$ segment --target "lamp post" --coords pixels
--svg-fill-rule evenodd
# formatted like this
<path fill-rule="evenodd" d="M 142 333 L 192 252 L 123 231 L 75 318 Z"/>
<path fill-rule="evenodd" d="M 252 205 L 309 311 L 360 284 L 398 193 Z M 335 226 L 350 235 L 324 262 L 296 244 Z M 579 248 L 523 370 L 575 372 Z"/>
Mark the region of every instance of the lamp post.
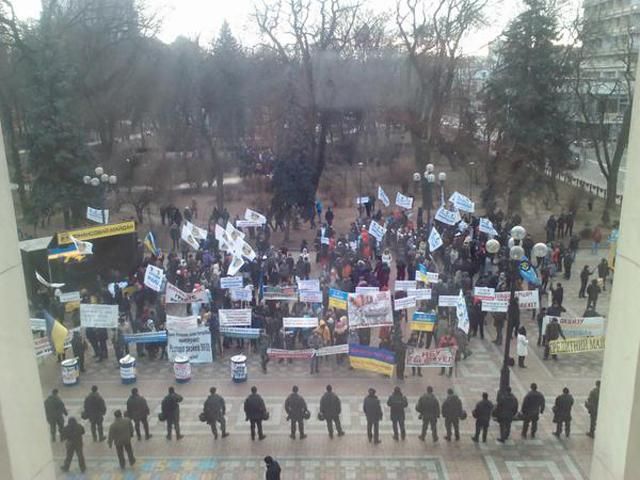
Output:
<path fill-rule="evenodd" d="M 473 197 L 473 184 L 475 169 L 475 162 L 471 161 L 470 163 L 469 161 L 470 174 L 469 185 L 470 197 L 469 197 L 472 201 Z"/>
<path fill-rule="evenodd" d="M 520 244 L 526 235 L 526 231 L 524 227 L 517 225 L 511 229 L 511 237 L 509 241 L 509 265 L 510 295 L 507 323 L 507 330 L 504 351 L 503 363 L 501 371 L 500 381 L 499 394 L 506 392 L 510 385 L 510 374 L 509 365 L 512 331 L 514 323 L 513 316 L 514 314 L 512 306 L 515 299 L 515 293 L 516 281 L 518 274 L 519 265 L 525 253 L 523 248 Z M 492 254 L 497 254 L 501 246 L 497 239 L 489 239 L 486 244 L 486 251 Z M 547 251 L 546 245 L 542 243 L 537 243 L 531 251 L 538 258 L 546 256 Z"/>
<path fill-rule="evenodd" d="M 92 187 L 99 188 L 100 190 L 101 209 L 102 219 L 102 223 L 106 225 L 106 217 L 105 213 L 107 188 L 109 185 L 114 186 L 117 184 L 117 175 L 108 175 L 101 166 L 99 166 L 94 169 L 95 177 L 93 177 L 86 175 L 83 178 L 83 183 Z"/>
<path fill-rule="evenodd" d="M 358 208 L 358 216 L 360 217 L 362 214 L 362 205 L 361 201 L 362 195 L 362 171 L 364 166 L 364 162 L 358 162 L 357 164 L 359 172 L 359 177 L 358 198 L 357 202 Z"/>
<path fill-rule="evenodd" d="M 436 181 L 436 177 L 434 173 L 434 165 L 430 163 L 425 166 L 425 171 L 421 176 L 419 172 L 414 172 L 413 177 L 416 187 L 416 196 L 418 191 L 418 187 L 421 186 L 422 192 L 422 206 L 427 212 L 427 228 L 429 227 L 431 220 L 431 212 L 433 204 L 433 186 Z M 446 179 L 446 173 L 444 178 Z"/>
<path fill-rule="evenodd" d="M 445 202 L 445 185 L 446 179 L 447 177 L 445 172 L 440 172 L 438 175 L 438 179 L 440 184 L 441 194 L 441 206 L 444 206 Z"/>

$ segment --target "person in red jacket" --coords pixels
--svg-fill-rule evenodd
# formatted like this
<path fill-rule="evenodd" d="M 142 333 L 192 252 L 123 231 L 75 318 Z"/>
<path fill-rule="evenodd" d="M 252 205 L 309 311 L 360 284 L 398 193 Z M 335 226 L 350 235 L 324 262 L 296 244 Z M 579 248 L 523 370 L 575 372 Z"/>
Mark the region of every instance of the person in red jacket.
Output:
<path fill-rule="evenodd" d="M 456 347 L 457 349 L 458 344 L 453 334 L 452 335 L 448 330 L 439 340 L 438 344 L 438 348 Z M 449 367 L 449 371 L 448 376 L 451 377 L 453 372 L 453 366 Z M 441 367 L 440 375 L 445 375 L 445 367 Z"/>

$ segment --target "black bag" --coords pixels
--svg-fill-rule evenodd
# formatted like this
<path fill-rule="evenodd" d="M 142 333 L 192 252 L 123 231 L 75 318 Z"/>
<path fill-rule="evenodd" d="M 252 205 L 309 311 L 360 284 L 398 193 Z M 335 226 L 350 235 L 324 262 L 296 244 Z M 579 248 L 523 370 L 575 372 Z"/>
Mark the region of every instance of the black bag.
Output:
<path fill-rule="evenodd" d="M 83 410 L 81 413 L 81 419 L 83 420 L 87 420 L 88 418 L 88 417 L 85 411 Z"/>
<path fill-rule="evenodd" d="M 318 413 L 317 417 L 320 422 L 325 421 L 325 418 L 322 412 L 318 412 Z"/>
<path fill-rule="evenodd" d="M 463 410 L 460 416 L 460 420 L 466 420 L 468 416 L 466 410 Z"/>
<path fill-rule="evenodd" d="M 305 410 L 304 414 L 303 415 L 304 420 L 309 420 L 311 415 L 310 411 L 309 410 Z"/>
<path fill-rule="evenodd" d="M 268 411 L 265 411 L 263 415 L 263 421 L 268 421 L 270 417 L 270 415 Z"/>
<path fill-rule="evenodd" d="M 158 419 L 161 423 L 162 422 L 166 421 L 166 417 L 165 417 L 164 413 L 160 412 L 158 415 Z"/>
<path fill-rule="evenodd" d="M 198 419 L 199 417 L 200 422 L 207 423 L 207 417 L 204 411 L 200 413 Z"/>

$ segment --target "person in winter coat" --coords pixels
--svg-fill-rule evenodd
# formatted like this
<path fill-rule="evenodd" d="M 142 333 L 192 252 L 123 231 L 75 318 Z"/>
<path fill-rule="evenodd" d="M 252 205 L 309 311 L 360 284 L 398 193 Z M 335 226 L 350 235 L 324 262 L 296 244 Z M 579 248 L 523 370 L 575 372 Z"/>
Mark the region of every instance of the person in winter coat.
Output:
<path fill-rule="evenodd" d="M 407 346 L 412 347 L 422 348 L 422 342 L 419 340 L 420 336 L 420 332 L 416 331 L 413 331 L 407 343 Z M 412 366 L 412 376 L 418 375 L 418 376 L 422 377 L 421 367 Z"/>
<path fill-rule="evenodd" d="M 490 421 L 494 406 L 488 399 L 488 392 L 482 392 L 482 400 L 477 403 L 472 413 L 473 416 L 476 420 L 476 430 L 475 435 L 471 437 L 474 442 L 478 442 L 480 433 L 482 432 L 482 442 L 486 443 L 487 434 Z"/>
<path fill-rule="evenodd" d="M 498 422 L 500 426 L 500 435 L 499 442 L 503 443 L 510 437 L 511 423 L 518 410 L 518 402 L 515 396 L 513 395 L 510 387 L 508 387 L 504 393 L 499 393 L 495 413 Z"/>
<path fill-rule="evenodd" d="M 61 442 L 62 440 L 62 433 L 64 426 L 64 416 L 68 416 L 68 413 L 63 402 L 59 397 L 57 389 L 53 389 L 49 397 L 48 396 L 44 403 L 46 419 L 50 427 L 51 441 L 55 443 L 56 433 L 56 427 L 60 434 Z"/>
<path fill-rule="evenodd" d="M 597 303 L 600 292 L 601 294 L 601 289 L 598 284 L 598 281 L 594 279 L 591 283 L 586 289 L 587 293 L 587 309 L 591 308 L 595 310 Z"/>
<path fill-rule="evenodd" d="M 457 347 L 458 343 L 454 335 L 448 332 L 440 338 L 438 344 L 438 348 Z M 453 372 L 453 367 L 449 367 L 448 377 L 451 377 Z M 441 367 L 440 375 L 445 375 L 445 367 Z M 456 355 L 457 357 L 457 352 Z"/>
<path fill-rule="evenodd" d="M 442 404 L 442 415 L 445 421 L 446 434 L 445 439 L 447 441 L 451 441 L 451 431 L 453 426 L 456 441 L 459 441 L 460 437 L 459 430 L 459 422 L 463 415 L 463 407 L 460 399 L 450 387 L 447 391 L 447 397 Z"/>
<path fill-rule="evenodd" d="M 123 418 L 121 410 L 117 410 L 113 413 L 115 418 L 109 429 L 108 438 L 108 445 L 111 449 L 114 443 L 115 443 L 117 455 L 121 469 L 125 469 L 125 462 L 124 451 L 126 451 L 130 466 L 134 465 L 136 461 L 133 452 L 131 441 L 134 430 L 131 421 L 127 418 Z"/>
<path fill-rule="evenodd" d="M 526 330 L 524 326 L 521 326 L 518 331 L 517 342 L 517 347 L 516 347 L 518 358 L 518 366 L 521 368 L 526 368 L 525 364 L 525 360 L 528 354 L 528 346 L 529 342 L 526 336 Z"/>
<path fill-rule="evenodd" d="M 106 406 L 104 400 L 98 392 L 98 387 L 94 385 L 91 388 L 91 393 L 84 399 L 84 408 L 83 417 L 90 421 L 92 437 L 94 442 L 100 441 L 101 442 L 106 439 L 103 432 L 103 421 L 106 410 Z"/>
<path fill-rule="evenodd" d="M 257 392 L 257 387 L 253 386 L 251 388 L 251 394 L 245 399 L 244 406 L 244 410 L 246 418 L 250 422 L 251 436 L 252 440 L 255 440 L 256 426 L 258 431 L 258 439 L 262 440 L 267 437 L 263 433 L 262 426 L 262 422 L 267 416 L 267 410 L 263 399 Z"/>
<path fill-rule="evenodd" d="M 287 418 L 291 423 L 291 431 L 290 438 L 295 439 L 296 428 L 296 424 L 300 433 L 300 439 L 306 438 L 304 431 L 304 422 L 305 418 L 309 418 L 309 414 L 305 400 L 302 396 L 298 394 L 298 386 L 293 386 L 291 394 L 286 399 L 284 407 L 287 414 Z"/>
<path fill-rule="evenodd" d="M 184 400 L 182 396 L 176 393 L 174 387 L 169 387 L 168 391 L 168 395 L 165 396 L 161 403 L 161 411 L 165 418 L 167 426 L 167 439 L 171 441 L 172 433 L 172 427 L 175 427 L 176 439 L 179 440 L 184 437 L 180 433 L 180 403 Z"/>
<path fill-rule="evenodd" d="M 216 387 L 210 387 L 210 394 L 203 404 L 203 411 L 207 421 L 210 425 L 214 439 L 218 438 L 217 424 L 220 424 L 222 438 L 225 438 L 229 435 L 226 431 L 226 422 L 225 418 L 226 408 L 224 399 L 220 395 L 216 393 Z"/>
<path fill-rule="evenodd" d="M 141 439 L 140 425 L 142 424 L 145 434 L 145 439 L 148 440 L 153 436 L 149 433 L 148 416 L 150 412 L 146 399 L 139 395 L 137 387 L 131 390 L 131 395 L 127 401 L 127 415 L 134 423 L 136 435 L 139 442 Z"/>
<path fill-rule="evenodd" d="M 81 336 L 80 332 L 76 331 L 73 335 L 71 343 L 73 354 L 78 360 L 78 365 L 81 373 L 85 372 L 84 362 L 85 358 L 85 352 L 87 348 L 87 343 Z"/>
<path fill-rule="evenodd" d="M 433 442 L 438 442 L 437 427 L 437 421 L 440 416 L 440 405 L 437 399 L 433 394 L 433 388 L 428 386 L 425 394 L 420 397 L 415 408 L 422 420 L 422 429 L 421 434 L 419 437 L 421 441 L 425 441 L 426 434 L 429 427 L 431 428 Z"/>
<path fill-rule="evenodd" d="M 602 284 L 602 290 L 606 292 L 606 282 L 610 272 L 610 268 L 607 260 L 603 258 L 597 267 L 598 274 L 598 278 L 599 278 Z"/>
<path fill-rule="evenodd" d="M 599 380 L 595 382 L 595 387 L 596 388 L 592 389 L 586 402 L 585 401 L 585 406 L 590 416 L 590 426 L 589 431 L 585 434 L 594 439 L 595 433 L 597 420 L 600 385 L 600 381 Z"/>
<path fill-rule="evenodd" d="M 381 405 L 376 393 L 375 389 L 371 388 L 368 391 L 368 396 L 364 398 L 363 408 L 367 421 L 367 433 L 369 441 L 377 444 L 381 443 L 379 436 L 379 423 L 382 419 L 383 415 Z"/>
<path fill-rule="evenodd" d="M 338 436 L 343 436 L 344 432 L 342 429 L 340 420 L 341 408 L 341 402 L 338 396 L 332 391 L 332 385 L 326 385 L 326 391 L 321 398 L 319 408 L 320 415 L 326 421 L 329 437 L 333 439 L 333 423 L 335 426 Z"/>
<path fill-rule="evenodd" d="M 85 433 L 84 427 L 78 423 L 75 417 L 69 417 L 67 425 L 63 429 L 61 433 L 61 439 L 66 442 L 66 456 L 63 464 L 60 469 L 64 472 L 68 472 L 74 453 L 77 455 L 80 471 L 85 472 L 86 468 L 85 459 L 83 453 L 83 442 L 82 437 Z"/>
<path fill-rule="evenodd" d="M 589 266 L 585 265 L 580 273 L 580 278 L 581 284 L 578 297 L 581 298 L 585 298 L 585 294 L 589 278 L 594 272 L 589 270 Z"/>
<path fill-rule="evenodd" d="M 568 438 L 570 434 L 571 412 L 574 402 L 574 400 L 567 387 L 565 387 L 562 394 L 557 397 L 553 408 L 554 414 L 553 422 L 556 423 L 556 431 L 552 433 L 557 437 L 561 435 L 564 423 L 565 436 Z"/>
<path fill-rule="evenodd" d="M 533 382 L 530 386 L 530 390 L 523 399 L 521 408 L 523 419 L 522 437 L 526 438 L 528 433 L 529 425 L 531 425 L 531 438 L 534 438 L 537 431 L 537 424 L 539 419 L 539 415 L 543 413 L 545 408 L 545 401 L 544 397 L 537 389 L 537 384 Z"/>
<path fill-rule="evenodd" d="M 400 431 L 400 437 L 404 440 L 406 439 L 405 420 L 405 410 L 408 406 L 408 400 L 402 393 L 400 387 L 396 386 L 392 394 L 388 399 L 387 404 L 390 408 L 390 415 L 393 431 L 393 438 L 395 441 L 399 441 L 398 428 Z"/>
<path fill-rule="evenodd" d="M 263 459 L 266 465 L 265 480 L 280 480 L 281 478 L 280 473 L 281 475 L 281 468 L 278 462 L 274 460 L 271 456 L 268 456 Z"/>
<path fill-rule="evenodd" d="M 553 317 L 547 325 L 544 336 L 545 336 L 544 360 L 548 360 L 550 352 L 550 342 L 556 340 L 561 337 L 564 339 L 566 338 L 559 323 L 557 318 Z M 557 361 L 557 355 L 553 353 L 552 358 Z"/>
<path fill-rule="evenodd" d="M 309 348 L 318 349 L 324 346 L 324 343 L 321 332 L 319 327 L 314 330 L 312 334 L 309 338 L 308 343 Z M 310 374 L 319 373 L 319 357 L 315 355 L 311 357 L 310 364 Z"/>

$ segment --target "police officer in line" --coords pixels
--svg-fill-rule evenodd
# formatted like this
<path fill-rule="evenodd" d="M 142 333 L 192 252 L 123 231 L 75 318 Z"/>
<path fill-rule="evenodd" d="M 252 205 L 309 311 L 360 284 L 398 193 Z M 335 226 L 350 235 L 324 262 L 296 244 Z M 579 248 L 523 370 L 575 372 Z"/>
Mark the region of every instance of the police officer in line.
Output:
<path fill-rule="evenodd" d="M 403 395 L 399 386 L 396 386 L 392 394 L 388 399 L 387 404 L 390 408 L 390 415 L 393 431 L 393 438 L 395 441 L 399 441 L 398 427 L 400 431 L 400 436 L 402 440 L 406 440 L 405 419 L 405 410 L 408 406 L 408 402 L 407 397 Z"/>
<path fill-rule="evenodd" d="M 557 397 L 553 408 L 554 414 L 553 422 L 556 423 L 556 431 L 552 433 L 558 438 L 561 434 L 564 426 L 565 434 L 567 438 L 570 436 L 571 412 L 574 402 L 574 400 L 567 387 L 565 387 L 562 394 Z"/>
<path fill-rule="evenodd" d="M 131 438 L 133 437 L 134 429 L 130 419 L 128 418 L 124 418 L 120 410 L 116 410 L 114 413 L 114 420 L 109 429 L 108 438 L 108 445 L 110 449 L 115 443 L 117 456 L 121 469 L 125 469 L 126 464 L 125 461 L 124 452 L 126 451 L 130 466 L 134 465 L 136 461 L 131 444 Z"/>
<path fill-rule="evenodd" d="M 98 387 L 94 385 L 91 388 L 91 393 L 84 399 L 84 407 L 83 418 L 90 420 L 92 437 L 94 442 L 100 441 L 101 442 L 106 439 L 103 432 L 103 420 L 106 413 L 106 405 L 104 400 L 98 392 Z"/>
<path fill-rule="evenodd" d="M 426 393 L 420 397 L 415 408 L 422 420 L 422 429 L 421 434 L 419 437 L 421 441 L 425 441 L 426 434 L 429 427 L 431 428 L 433 442 L 438 442 L 437 425 L 437 421 L 440 416 L 440 406 L 439 402 L 433 393 L 433 388 L 428 385 Z"/>
<path fill-rule="evenodd" d="M 56 428 L 58 429 L 62 442 L 62 431 L 64 427 L 64 418 L 68 413 L 63 402 L 60 398 L 58 394 L 59 393 L 57 389 L 53 389 L 51 393 L 44 402 L 45 411 L 47 422 L 49 423 L 51 436 L 51 441 L 55 443 L 56 433 Z"/>
<path fill-rule="evenodd" d="M 287 418 L 291 423 L 291 431 L 290 438 L 295 439 L 296 426 L 297 424 L 300 434 L 300 439 L 306 438 L 304 431 L 304 420 L 309 418 L 309 412 L 304 398 L 298 394 L 298 387 L 294 385 L 292 388 L 292 392 L 286 399 L 284 407 L 287 414 Z"/>
<path fill-rule="evenodd" d="M 544 397 L 537 389 L 537 384 L 533 382 L 530 386 L 530 390 L 523 399 L 521 408 L 523 421 L 522 437 L 526 439 L 530 423 L 531 425 L 531 438 L 535 438 L 539 416 L 544 412 L 545 406 L 545 401 Z"/>
<path fill-rule="evenodd" d="M 77 455 L 80 470 L 84 473 L 86 469 L 85 459 L 83 452 L 83 442 L 82 437 L 85 433 L 84 427 L 78 423 L 75 417 L 69 417 L 67 425 L 62 430 L 61 435 L 61 439 L 65 441 L 66 455 L 64 462 L 60 469 L 64 472 L 68 472 L 74 453 Z"/>
<path fill-rule="evenodd" d="M 171 441 L 172 435 L 172 427 L 175 427 L 176 439 L 179 440 L 184 437 L 180 433 L 180 404 L 183 400 L 182 396 L 176 393 L 174 387 L 169 387 L 168 393 L 161 402 L 161 411 L 165 419 L 167 428 L 167 439 Z"/>
<path fill-rule="evenodd" d="M 338 436 L 343 436 L 344 432 L 342 429 L 340 420 L 341 408 L 341 402 L 338 396 L 332 391 L 332 385 L 326 385 L 326 391 L 321 398 L 319 408 L 319 416 L 326 421 L 329 437 L 333 439 L 333 433 L 334 431 L 333 426 L 335 423 L 335 426 Z"/>
<path fill-rule="evenodd" d="M 492 402 L 488 398 L 488 392 L 482 392 L 482 400 L 477 403 L 472 413 L 473 416 L 476 420 L 476 428 L 475 435 L 470 438 L 475 442 L 478 443 L 480 434 L 482 431 L 482 442 L 486 444 L 487 434 L 492 412 L 494 407 Z"/>
<path fill-rule="evenodd" d="M 598 408 L 600 385 L 601 384 L 600 380 L 595 382 L 595 388 L 592 389 L 585 404 L 585 406 L 590 416 L 590 428 L 586 435 L 592 438 L 596 437 L 595 436 L 596 424 L 597 422 Z"/>
<path fill-rule="evenodd" d="M 376 390 L 372 388 L 369 388 L 367 397 L 365 397 L 363 404 L 363 410 L 365 414 L 367 422 L 367 433 L 369 442 L 373 442 L 377 444 L 381 443 L 379 436 L 379 423 L 383 416 L 383 414 L 380 402 L 376 394 Z"/>
<path fill-rule="evenodd" d="M 442 404 L 442 415 L 445 421 L 446 434 L 445 439 L 447 441 L 451 441 L 452 426 L 455 436 L 455 440 L 459 441 L 460 437 L 459 428 L 459 421 L 464 416 L 462 403 L 459 397 L 454 392 L 450 387 L 447 391 L 447 397 Z"/>
<path fill-rule="evenodd" d="M 131 419 L 134 423 L 136 433 L 138 441 L 141 441 L 141 434 L 140 425 L 142 424 L 144 431 L 146 440 L 150 439 L 152 436 L 149 432 L 148 415 L 149 417 L 150 411 L 146 399 L 139 394 L 137 388 L 133 388 L 131 391 L 131 395 L 127 401 L 127 417 Z"/>
<path fill-rule="evenodd" d="M 257 387 L 253 386 L 251 388 L 251 393 L 245 400 L 244 405 L 244 409 L 246 420 L 250 422 L 251 438 L 255 441 L 256 428 L 257 426 L 258 434 L 258 439 L 263 440 L 267 436 L 263 434 L 262 421 L 269 417 L 263 398 L 257 393 Z"/>
<path fill-rule="evenodd" d="M 226 410 L 225 402 L 222 396 L 216 393 L 216 387 L 210 387 L 210 394 L 204 403 L 203 409 L 207 423 L 210 424 L 214 439 L 218 438 L 217 424 L 220 423 L 221 435 L 223 439 L 229 435 L 226 431 L 226 422 L 225 418 Z"/>
<path fill-rule="evenodd" d="M 506 392 L 498 394 L 497 405 L 496 404 L 495 415 L 500 427 L 500 437 L 498 438 L 498 442 L 503 443 L 509 438 L 511 430 L 512 421 L 518 410 L 518 400 L 513 394 L 511 388 L 507 387 Z"/>

